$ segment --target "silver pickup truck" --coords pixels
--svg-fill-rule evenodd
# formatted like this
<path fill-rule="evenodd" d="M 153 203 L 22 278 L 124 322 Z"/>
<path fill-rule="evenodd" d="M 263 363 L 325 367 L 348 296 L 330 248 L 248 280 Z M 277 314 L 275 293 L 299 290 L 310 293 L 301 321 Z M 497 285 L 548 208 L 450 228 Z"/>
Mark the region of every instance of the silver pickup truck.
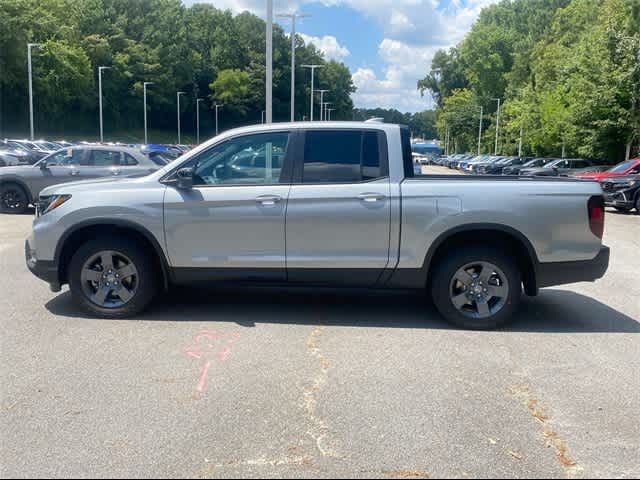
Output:
<path fill-rule="evenodd" d="M 372 123 L 326 122 L 282 124 L 235 129 L 216 137 L 158 171 L 143 178 L 78 182 L 46 188 L 40 195 L 32 234 L 24 246 L 28 268 L 57 291 L 68 282 L 73 298 L 90 313 L 105 317 L 131 317 L 146 308 L 158 292 L 177 284 L 243 283 L 314 287 L 323 286 L 365 287 L 375 289 L 415 289 L 427 293 L 446 320 L 466 328 L 494 328 L 507 322 L 517 308 L 523 291 L 532 296 L 542 287 L 579 281 L 592 281 L 603 276 L 609 263 L 609 248 L 602 246 L 604 207 L 601 189 L 598 183 L 566 179 L 492 176 L 487 177 L 419 175 L 414 172 L 408 129 L 397 125 Z"/>

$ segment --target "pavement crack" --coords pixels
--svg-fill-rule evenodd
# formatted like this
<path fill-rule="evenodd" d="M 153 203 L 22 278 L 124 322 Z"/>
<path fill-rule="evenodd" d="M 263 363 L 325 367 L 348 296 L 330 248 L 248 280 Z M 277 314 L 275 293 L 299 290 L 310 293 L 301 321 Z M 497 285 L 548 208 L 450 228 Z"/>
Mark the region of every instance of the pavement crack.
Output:
<path fill-rule="evenodd" d="M 324 334 L 325 330 L 325 326 L 318 326 L 312 332 L 306 342 L 307 351 L 310 356 L 317 360 L 318 364 L 318 369 L 308 385 L 303 390 L 302 396 L 304 413 L 305 417 L 309 423 L 310 427 L 307 433 L 314 441 L 317 448 L 323 457 L 343 458 L 332 444 L 330 437 L 330 429 L 325 419 L 320 416 L 317 411 L 318 397 L 328 380 L 328 372 L 331 364 L 323 353 L 320 342 Z"/>
<path fill-rule="evenodd" d="M 530 386 L 526 384 L 520 384 L 511 387 L 510 392 L 515 398 L 520 399 L 522 403 L 526 408 L 529 413 L 542 427 L 542 436 L 544 437 L 547 447 L 554 449 L 556 461 L 561 465 L 565 472 L 567 478 L 571 479 L 579 477 L 584 470 L 571 456 L 565 441 L 553 427 L 553 421 L 545 406 L 534 394 Z"/>

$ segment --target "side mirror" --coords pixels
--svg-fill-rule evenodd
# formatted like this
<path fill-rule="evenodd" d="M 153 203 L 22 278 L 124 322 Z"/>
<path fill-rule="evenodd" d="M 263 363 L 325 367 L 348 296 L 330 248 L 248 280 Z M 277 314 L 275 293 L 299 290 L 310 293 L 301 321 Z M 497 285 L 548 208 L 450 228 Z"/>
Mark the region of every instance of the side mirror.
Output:
<path fill-rule="evenodd" d="M 49 168 L 46 161 L 43 161 L 39 163 L 39 168 L 44 171 L 45 170 L 47 170 Z"/>
<path fill-rule="evenodd" d="M 194 169 L 189 167 L 185 167 L 178 170 L 176 175 L 177 181 L 176 186 L 180 189 L 186 189 L 184 190 L 192 189 L 193 183 Z"/>

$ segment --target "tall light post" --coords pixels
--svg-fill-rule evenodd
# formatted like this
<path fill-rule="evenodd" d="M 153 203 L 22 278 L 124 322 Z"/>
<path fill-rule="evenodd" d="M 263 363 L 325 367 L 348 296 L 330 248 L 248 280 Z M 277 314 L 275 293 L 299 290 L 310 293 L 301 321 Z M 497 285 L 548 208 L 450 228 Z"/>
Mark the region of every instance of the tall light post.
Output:
<path fill-rule="evenodd" d="M 320 89 L 316 91 L 320 93 L 320 121 L 322 121 L 324 117 L 324 101 L 323 103 L 324 97 L 324 93 L 329 92 L 329 90 L 325 89 Z"/>
<path fill-rule="evenodd" d="M 295 50 L 296 28 L 296 18 L 302 18 L 309 17 L 312 15 L 306 14 L 291 13 L 293 14 L 279 14 L 278 17 L 290 18 L 292 27 L 291 28 L 291 95 L 290 104 L 291 116 L 290 118 L 291 122 L 295 122 Z"/>
<path fill-rule="evenodd" d="M 315 69 L 318 68 L 322 68 L 323 66 L 324 65 L 312 64 L 310 65 L 302 65 L 303 68 L 309 68 L 311 71 L 311 82 L 310 105 L 310 121 L 313 121 L 314 97 L 314 77 Z"/>
<path fill-rule="evenodd" d="M 266 113 L 266 123 L 272 123 L 272 99 L 273 59 L 273 0 L 267 0 L 266 31 L 266 93 L 265 97 L 266 101 L 266 105 L 265 109 Z M 217 120 L 216 122 L 216 131 L 217 129 Z"/>
<path fill-rule="evenodd" d="M 501 99 L 499 98 L 493 98 L 492 100 L 497 102 L 497 110 L 496 127 L 495 148 L 494 155 L 497 155 L 498 151 L 499 125 L 500 127 L 500 109 Z"/>
<path fill-rule="evenodd" d="M 327 108 L 328 121 L 332 120 L 331 119 L 331 112 L 337 110 L 334 108 L 329 108 L 328 110 Z"/>
<path fill-rule="evenodd" d="M 480 106 L 480 117 L 479 124 L 478 143 L 478 157 L 481 153 L 481 143 L 482 131 L 483 111 L 483 106 Z"/>
<path fill-rule="evenodd" d="M 176 94 L 177 100 L 177 122 L 178 140 L 177 144 L 181 144 L 181 134 L 180 113 L 180 97 L 186 93 L 182 91 L 178 91 Z"/>
<path fill-rule="evenodd" d="M 28 76 L 29 98 L 30 124 L 30 139 L 34 141 L 34 125 L 33 102 L 33 98 L 32 75 L 32 56 L 31 52 L 32 48 L 41 46 L 41 44 L 33 43 L 27 43 L 28 57 Z"/>
<path fill-rule="evenodd" d="M 144 140 L 145 144 L 148 144 L 147 123 L 147 86 L 151 85 L 155 82 L 143 82 L 143 93 L 144 115 Z"/>
<path fill-rule="evenodd" d="M 522 154 L 523 138 L 523 129 L 524 123 L 521 124 L 521 125 L 519 141 L 518 156 L 520 158 L 522 158 Z"/>
<path fill-rule="evenodd" d="M 324 102 L 323 106 L 324 112 L 324 117 L 323 117 L 326 122 L 328 119 L 327 114 L 328 106 L 333 104 L 331 103 L 333 102 Z"/>
<path fill-rule="evenodd" d="M 103 99 L 102 90 L 102 72 L 105 70 L 111 69 L 111 67 L 105 66 L 98 66 L 99 94 L 99 117 L 100 139 L 101 144 L 104 142 L 103 133 L 103 102 L 102 97 Z"/>
<path fill-rule="evenodd" d="M 200 145 L 200 117 L 199 112 L 200 110 L 199 105 L 204 99 L 200 98 L 196 98 L 196 144 Z"/>
<path fill-rule="evenodd" d="M 261 115 L 261 123 L 264 124 L 265 122 L 265 112 L 266 114 L 265 110 L 262 110 Z"/>
<path fill-rule="evenodd" d="M 216 133 L 216 137 L 218 134 L 218 109 L 223 107 L 225 105 L 223 104 L 215 104 L 215 115 Z"/>

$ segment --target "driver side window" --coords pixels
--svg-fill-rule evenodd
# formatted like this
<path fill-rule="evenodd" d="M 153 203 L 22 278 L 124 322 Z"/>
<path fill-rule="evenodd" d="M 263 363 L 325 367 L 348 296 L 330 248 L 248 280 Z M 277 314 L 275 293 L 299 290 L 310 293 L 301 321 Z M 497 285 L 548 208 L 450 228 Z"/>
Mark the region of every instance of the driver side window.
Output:
<path fill-rule="evenodd" d="M 74 154 L 72 149 L 66 149 L 53 154 L 47 158 L 46 162 L 47 166 L 67 166 L 73 164 Z"/>
<path fill-rule="evenodd" d="M 194 170 L 194 185 L 266 185 L 279 183 L 282 169 L 289 142 L 290 134 L 286 132 L 269 132 L 261 134 L 249 135 L 228 140 L 202 153 L 195 159 Z"/>

